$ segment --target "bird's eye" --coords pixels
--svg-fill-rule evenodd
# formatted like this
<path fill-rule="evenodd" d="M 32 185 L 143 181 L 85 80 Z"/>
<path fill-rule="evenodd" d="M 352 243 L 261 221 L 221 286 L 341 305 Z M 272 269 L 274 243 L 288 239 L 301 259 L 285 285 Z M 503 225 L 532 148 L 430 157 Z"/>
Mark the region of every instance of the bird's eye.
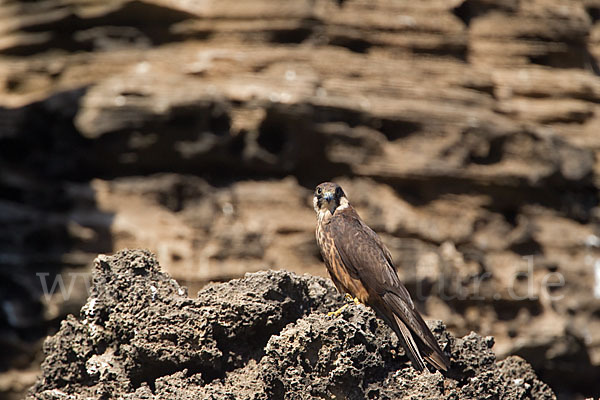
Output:
<path fill-rule="evenodd" d="M 322 193 L 322 189 L 319 187 L 318 187 L 316 192 L 317 192 L 318 195 L 321 195 Z"/>
<path fill-rule="evenodd" d="M 342 197 L 342 191 L 340 187 L 337 187 L 336 190 L 336 197 Z"/>

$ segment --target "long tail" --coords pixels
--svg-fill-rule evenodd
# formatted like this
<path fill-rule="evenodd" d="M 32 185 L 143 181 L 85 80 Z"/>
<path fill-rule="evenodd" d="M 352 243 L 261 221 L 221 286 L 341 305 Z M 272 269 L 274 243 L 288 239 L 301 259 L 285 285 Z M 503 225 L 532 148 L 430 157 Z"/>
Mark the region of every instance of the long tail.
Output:
<path fill-rule="evenodd" d="M 425 367 L 424 359 L 439 370 L 446 371 L 450 368 L 450 362 L 448 358 L 441 350 L 435 338 L 418 312 L 412 305 L 407 304 L 399 297 L 392 293 L 383 295 L 382 300 L 385 305 L 381 310 L 379 306 L 376 309 L 395 332 L 413 365 L 418 371 L 422 371 Z"/>
<path fill-rule="evenodd" d="M 411 361 L 414 368 L 420 372 L 424 370 L 425 366 L 425 362 L 419 350 L 418 346 L 413 337 L 411 333 L 404 323 L 394 314 L 394 322 L 397 328 L 398 329 L 394 329 L 402 345 L 405 350 L 407 355 Z"/>

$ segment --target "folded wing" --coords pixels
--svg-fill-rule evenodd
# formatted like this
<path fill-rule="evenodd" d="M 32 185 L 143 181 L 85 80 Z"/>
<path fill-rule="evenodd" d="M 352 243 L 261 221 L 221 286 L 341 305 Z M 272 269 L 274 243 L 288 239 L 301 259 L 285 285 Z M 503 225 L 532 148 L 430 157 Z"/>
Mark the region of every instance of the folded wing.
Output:
<path fill-rule="evenodd" d="M 355 279 L 359 279 L 369 292 L 369 303 L 388 324 L 393 328 L 416 369 L 424 370 L 424 358 L 438 369 L 445 370 L 449 369 L 449 360 L 441 350 L 435 338 L 416 309 L 408 292 L 398 277 L 389 252 L 375 232 L 362 222 L 356 213 L 349 212 L 337 215 L 331 221 L 328 228 L 340 257 L 349 274 Z"/>

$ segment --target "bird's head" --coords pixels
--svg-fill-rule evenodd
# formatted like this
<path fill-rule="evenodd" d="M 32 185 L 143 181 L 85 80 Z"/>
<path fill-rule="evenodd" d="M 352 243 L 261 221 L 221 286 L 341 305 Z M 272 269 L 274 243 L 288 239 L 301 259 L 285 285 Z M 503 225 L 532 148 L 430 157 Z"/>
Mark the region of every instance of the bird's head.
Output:
<path fill-rule="evenodd" d="M 345 208 L 349 205 L 348 200 L 344 192 L 340 186 L 331 182 L 325 182 L 318 185 L 315 190 L 313 200 L 313 205 L 315 210 L 319 216 L 323 216 L 328 212 L 332 214 L 339 208 Z"/>

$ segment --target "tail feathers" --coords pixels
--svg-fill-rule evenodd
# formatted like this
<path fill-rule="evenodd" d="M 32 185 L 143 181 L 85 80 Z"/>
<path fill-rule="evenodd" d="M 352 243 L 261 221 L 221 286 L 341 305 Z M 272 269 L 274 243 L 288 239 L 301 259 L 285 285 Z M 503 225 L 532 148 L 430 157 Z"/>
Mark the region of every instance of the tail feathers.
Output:
<path fill-rule="evenodd" d="M 394 315 L 395 321 L 399 329 L 400 335 L 398 335 L 402 343 L 406 345 L 402 346 L 405 350 L 414 367 L 420 372 L 424 370 L 425 366 L 425 359 L 437 369 L 443 371 L 448 371 L 450 364 L 450 362 L 446 355 L 441 352 L 438 347 L 433 349 L 422 343 L 419 339 L 415 340 L 412 333 L 404 323 L 400 320 L 398 316 Z"/>
<path fill-rule="evenodd" d="M 436 339 L 418 313 L 414 310 L 412 314 L 414 316 L 413 323 L 410 327 L 404 322 L 399 314 L 391 309 L 382 304 L 372 304 L 372 306 L 380 317 L 394 330 L 407 356 L 411 361 L 414 368 L 420 372 L 424 370 L 426 365 L 425 360 L 439 370 L 448 371 L 450 366 L 450 362 L 448 358 L 440 349 Z M 417 329 L 418 333 L 412 331 Z"/>
<path fill-rule="evenodd" d="M 411 361 L 414 368 L 420 372 L 422 372 L 425 368 L 425 362 L 423 358 L 420 353 L 419 349 L 410 331 L 402 321 L 394 314 L 395 324 L 398 328 L 396 331 L 397 335 L 403 346 L 402 346 L 405 350 L 407 355 Z"/>
<path fill-rule="evenodd" d="M 439 370 L 444 371 L 448 371 L 450 365 L 450 361 L 445 354 L 437 352 L 431 349 L 427 348 L 428 349 L 422 349 L 424 354 L 423 357 L 435 367 Z"/>
<path fill-rule="evenodd" d="M 420 358 L 428 361 L 436 368 L 443 371 L 447 371 L 450 366 L 450 362 L 446 355 L 442 352 L 436 339 L 420 315 L 414 308 L 412 302 L 408 303 L 394 293 L 390 293 L 383 296 L 384 301 L 393 316 L 394 321 L 399 328 L 400 334 L 404 337 L 409 336 L 410 340 L 404 339 L 407 343 L 411 342 L 417 344 L 412 348 L 416 348 Z M 413 349 L 408 350 L 412 353 Z"/>
<path fill-rule="evenodd" d="M 423 327 L 421 332 L 426 339 L 430 339 L 427 342 L 421 339 L 421 336 L 417 336 L 417 340 L 418 346 L 424 358 L 440 371 L 448 371 L 450 367 L 450 360 L 442 351 L 437 341 L 421 317 L 419 315 L 420 325 Z"/>

